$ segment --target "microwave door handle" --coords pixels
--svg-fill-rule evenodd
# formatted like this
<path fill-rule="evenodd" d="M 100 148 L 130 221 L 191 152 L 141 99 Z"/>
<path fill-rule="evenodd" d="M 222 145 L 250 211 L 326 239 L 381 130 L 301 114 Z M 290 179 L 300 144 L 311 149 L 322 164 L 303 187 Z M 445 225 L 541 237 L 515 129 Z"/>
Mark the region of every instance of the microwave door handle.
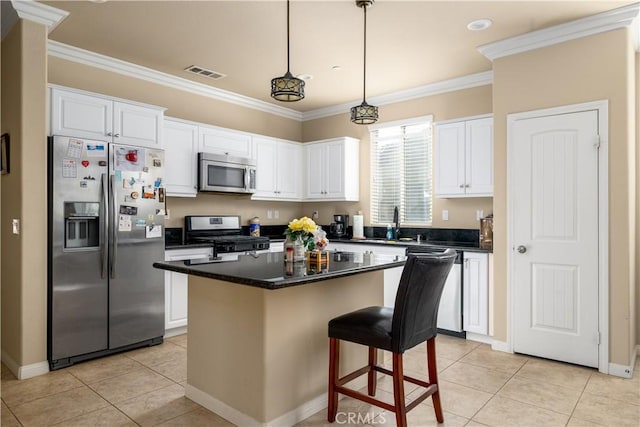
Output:
<path fill-rule="evenodd" d="M 245 191 L 249 191 L 250 189 L 250 169 L 249 167 L 245 167 L 245 176 L 244 189 Z"/>

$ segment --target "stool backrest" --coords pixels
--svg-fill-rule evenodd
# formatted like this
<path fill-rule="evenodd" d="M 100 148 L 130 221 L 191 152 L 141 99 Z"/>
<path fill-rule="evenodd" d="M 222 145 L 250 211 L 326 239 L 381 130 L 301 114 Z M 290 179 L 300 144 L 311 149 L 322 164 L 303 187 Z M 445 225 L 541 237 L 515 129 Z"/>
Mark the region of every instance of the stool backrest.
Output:
<path fill-rule="evenodd" d="M 409 254 L 408 258 L 404 267 L 396 297 L 392 325 L 392 348 L 394 352 L 402 353 L 416 345 L 433 337 L 437 334 L 437 316 L 440 301 L 445 282 L 456 257 L 456 251 L 448 248 L 444 253 Z"/>

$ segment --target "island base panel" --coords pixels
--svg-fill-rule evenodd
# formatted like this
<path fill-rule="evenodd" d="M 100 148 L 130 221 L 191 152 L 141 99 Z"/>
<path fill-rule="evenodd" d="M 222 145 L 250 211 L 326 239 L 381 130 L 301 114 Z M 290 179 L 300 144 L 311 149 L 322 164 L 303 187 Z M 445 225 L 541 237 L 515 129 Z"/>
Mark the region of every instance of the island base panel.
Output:
<path fill-rule="evenodd" d="M 268 290 L 189 275 L 189 346 L 187 360 L 187 396 L 235 423 L 261 425 L 272 424 L 291 425 L 309 416 L 326 405 L 328 362 L 327 323 L 331 318 L 366 306 L 383 305 L 383 270 L 365 273 L 276 290 Z M 346 343 L 341 348 L 341 373 L 345 374 L 365 364 L 367 359 L 367 347 Z"/>

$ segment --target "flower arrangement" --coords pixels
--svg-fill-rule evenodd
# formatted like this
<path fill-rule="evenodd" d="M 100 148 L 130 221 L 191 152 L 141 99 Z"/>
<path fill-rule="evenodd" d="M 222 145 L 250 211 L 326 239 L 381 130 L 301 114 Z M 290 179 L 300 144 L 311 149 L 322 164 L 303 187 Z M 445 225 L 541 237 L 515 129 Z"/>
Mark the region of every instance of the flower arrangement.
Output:
<path fill-rule="evenodd" d="M 325 232 L 311 219 L 305 216 L 299 219 L 295 219 L 290 222 L 284 233 L 291 242 L 295 242 L 301 240 L 302 244 L 306 249 L 311 251 L 316 249 L 323 250 L 328 243 Z"/>

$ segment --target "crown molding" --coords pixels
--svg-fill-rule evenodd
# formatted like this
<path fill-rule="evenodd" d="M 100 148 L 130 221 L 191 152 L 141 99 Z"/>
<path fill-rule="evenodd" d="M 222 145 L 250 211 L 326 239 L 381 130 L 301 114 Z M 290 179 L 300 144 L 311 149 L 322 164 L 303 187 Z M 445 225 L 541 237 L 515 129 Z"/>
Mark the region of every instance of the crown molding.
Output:
<path fill-rule="evenodd" d="M 47 26 L 49 33 L 64 19 L 69 15 L 69 12 L 59 9 L 31 0 L 11 0 L 11 4 L 17 13 L 18 17 L 21 19 L 29 20 Z"/>
<path fill-rule="evenodd" d="M 640 49 L 640 43 L 638 25 L 638 15 L 640 8 L 640 2 L 629 5 L 566 23 L 535 31 L 478 47 L 479 52 L 492 61 L 500 58 L 585 37 L 621 28 L 630 27 L 634 38 L 634 42 L 636 50 Z"/>
<path fill-rule="evenodd" d="M 282 107 L 242 95 L 196 82 L 111 57 L 82 49 L 55 41 L 48 40 L 48 54 L 52 56 L 127 76 L 144 80 L 218 100 L 269 113 L 291 119 L 302 120 L 302 113 L 291 109 Z"/>
<path fill-rule="evenodd" d="M 369 104 L 377 106 L 391 104 L 434 95 L 470 88 L 493 84 L 493 71 L 487 71 L 442 81 L 410 89 L 383 95 L 372 97 L 367 100 Z M 360 103 L 360 100 L 347 103 L 314 110 L 303 113 L 303 121 L 318 119 L 344 113 L 348 113 L 351 107 Z"/>

